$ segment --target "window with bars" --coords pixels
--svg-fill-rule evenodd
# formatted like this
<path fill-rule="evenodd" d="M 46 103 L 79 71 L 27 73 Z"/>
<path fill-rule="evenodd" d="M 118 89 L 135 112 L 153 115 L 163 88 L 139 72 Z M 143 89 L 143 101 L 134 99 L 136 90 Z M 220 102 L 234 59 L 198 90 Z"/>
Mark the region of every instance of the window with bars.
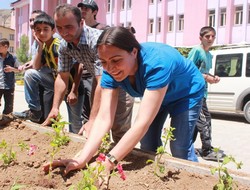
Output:
<path fill-rule="evenodd" d="M 128 0 L 128 8 L 131 9 L 132 5 L 132 0 Z"/>
<path fill-rule="evenodd" d="M 122 1 L 121 10 L 123 10 L 125 9 L 125 0 Z"/>
<path fill-rule="evenodd" d="M 158 33 L 161 33 L 161 19 L 162 18 L 158 17 Z"/>
<path fill-rule="evenodd" d="M 220 26 L 225 26 L 226 24 L 226 8 L 222 8 L 220 11 Z"/>
<path fill-rule="evenodd" d="M 214 27 L 215 27 L 215 10 L 209 10 L 208 23 L 209 26 Z"/>
<path fill-rule="evenodd" d="M 149 34 L 152 34 L 153 32 L 154 19 L 150 19 L 149 22 Z"/>
<path fill-rule="evenodd" d="M 179 15 L 178 26 L 178 31 L 183 31 L 184 29 L 184 15 Z"/>
<path fill-rule="evenodd" d="M 107 12 L 111 12 L 111 0 L 107 0 Z"/>
<path fill-rule="evenodd" d="M 243 7 L 241 6 L 237 7 L 235 9 L 235 24 L 238 25 L 242 24 L 243 16 Z"/>
<path fill-rule="evenodd" d="M 14 41 L 14 34 L 10 34 L 9 36 L 9 40 Z"/>
<path fill-rule="evenodd" d="M 9 52 L 14 53 L 14 47 L 12 46 L 9 47 Z"/>
<path fill-rule="evenodd" d="M 174 17 L 173 16 L 169 16 L 168 19 L 168 31 L 171 32 L 173 31 Z"/>
<path fill-rule="evenodd" d="M 250 4 L 248 7 L 248 24 L 250 24 Z"/>

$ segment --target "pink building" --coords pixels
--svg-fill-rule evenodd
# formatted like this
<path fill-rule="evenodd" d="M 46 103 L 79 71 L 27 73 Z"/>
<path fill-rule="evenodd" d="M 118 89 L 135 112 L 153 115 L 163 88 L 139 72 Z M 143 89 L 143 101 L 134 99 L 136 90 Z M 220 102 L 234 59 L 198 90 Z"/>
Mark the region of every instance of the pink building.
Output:
<path fill-rule="evenodd" d="M 132 25 L 136 30 L 136 37 L 140 42 L 151 41 L 162 42 L 174 46 L 192 46 L 199 43 L 199 31 L 201 27 L 208 25 L 212 26 L 216 29 L 217 33 L 215 44 L 220 45 L 243 43 L 250 43 L 250 0 L 95 0 L 99 7 L 99 11 L 97 17 L 97 21 L 113 26 L 128 26 Z M 28 21 L 30 13 L 35 9 L 39 9 L 43 10 L 52 16 L 55 8 L 58 4 L 65 3 L 76 5 L 81 1 L 79 0 L 18 0 L 12 3 L 14 10 L 13 16 L 14 20 L 12 27 L 16 29 L 17 40 L 19 40 L 22 34 L 26 34 L 30 37 L 30 41 L 32 41 L 32 37 Z M 16 46 L 20 43 L 17 41 Z"/>

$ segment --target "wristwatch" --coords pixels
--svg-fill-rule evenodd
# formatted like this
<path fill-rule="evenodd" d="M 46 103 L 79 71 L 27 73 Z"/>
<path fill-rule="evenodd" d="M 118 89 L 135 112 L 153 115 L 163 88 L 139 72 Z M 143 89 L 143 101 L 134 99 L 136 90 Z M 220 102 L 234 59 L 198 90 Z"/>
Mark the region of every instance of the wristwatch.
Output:
<path fill-rule="evenodd" d="M 118 164 L 118 162 L 114 156 L 108 153 L 106 156 L 107 159 L 112 163 L 116 165 Z"/>

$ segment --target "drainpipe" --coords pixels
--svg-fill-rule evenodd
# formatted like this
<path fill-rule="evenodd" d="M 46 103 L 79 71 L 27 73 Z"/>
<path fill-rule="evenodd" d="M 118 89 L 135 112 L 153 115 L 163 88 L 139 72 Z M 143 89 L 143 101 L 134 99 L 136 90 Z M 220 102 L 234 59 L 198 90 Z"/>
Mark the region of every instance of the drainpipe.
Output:
<path fill-rule="evenodd" d="M 33 41 L 33 37 L 32 30 L 29 26 L 28 38 L 29 36 L 29 53 L 31 53 L 31 48 Z M 30 5 L 29 8 L 29 14 L 30 16 L 33 10 L 33 0 L 30 0 L 29 5 Z M 29 23 L 29 20 L 28 21 Z"/>
<path fill-rule="evenodd" d="M 154 1 L 154 10 L 155 8 L 154 21 L 155 21 L 154 24 L 154 32 L 155 30 L 154 35 L 154 42 L 158 41 L 157 40 L 156 36 L 157 38 L 157 33 L 158 29 L 157 31 L 158 21 L 157 13 L 158 7 L 158 1 Z"/>

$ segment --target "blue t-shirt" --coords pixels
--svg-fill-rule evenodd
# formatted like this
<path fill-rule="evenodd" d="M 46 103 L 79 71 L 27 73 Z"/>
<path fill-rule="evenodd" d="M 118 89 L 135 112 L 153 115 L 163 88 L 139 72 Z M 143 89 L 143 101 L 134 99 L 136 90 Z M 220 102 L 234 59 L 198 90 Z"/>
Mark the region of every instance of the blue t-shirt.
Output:
<path fill-rule="evenodd" d="M 120 82 L 115 81 L 113 77 L 104 70 L 102 77 L 101 86 L 104 88 L 116 88 L 120 86 L 132 96 L 135 97 L 142 97 L 144 93 L 145 89 L 152 90 L 156 90 L 164 87 L 167 85 L 169 86 L 161 106 L 167 106 L 168 111 L 171 115 L 175 115 L 185 111 L 191 108 L 197 104 L 202 98 L 204 94 L 204 86 L 205 82 L 201 74 L 194 64 L 189 60 L 185 59 L 177 50 L 172 47 L 165 44 L 159 43 L 148 42 L 141 44 L 140 59 L 136 73 L 136 89 L 133 88 L 130 83 L 128 77 Z"/>

